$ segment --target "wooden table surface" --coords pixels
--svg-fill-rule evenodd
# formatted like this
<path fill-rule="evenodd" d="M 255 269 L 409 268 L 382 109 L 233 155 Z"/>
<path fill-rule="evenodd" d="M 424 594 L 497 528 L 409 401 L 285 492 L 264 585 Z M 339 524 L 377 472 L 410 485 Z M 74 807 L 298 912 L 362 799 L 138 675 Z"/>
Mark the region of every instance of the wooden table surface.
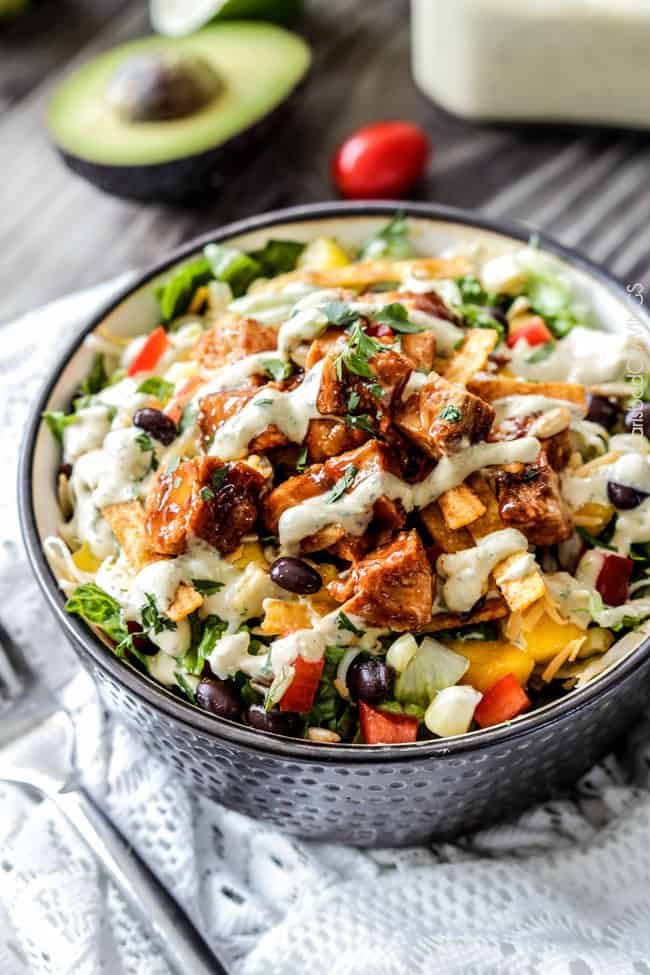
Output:
<path fill-rule="evenodd" d="M 409 75 L 409 0 L 307 0 L 307 14 L 299 28 L 313 45 L 315 58 L 310 81 L 293 113 L 232 184 L 198 209 L 140 204 L 106 196 L 67 171 L 50 147 L 41 120 L 50 91 L 68 68 L 113 45 L 149 31 L 145 0 L 33 0 L 33 9 L 0 33 L 0 322 L 73 290 L 85 287 L 130 268 L 146 265 L 183 240 L 230 220 L 277 207 L 333 198 L 327 163 L 337 140 L 359 124 L 379 118 L 405 117 L 425 125 L 437 150 L 417 197 L 524 220 L 532 228 L 542 227 L 609 266 L 625 282 L 650 280 L 650 146 L 647 134 L 568 127 L 467 124 L 434 107 L 418 92 Z"/>

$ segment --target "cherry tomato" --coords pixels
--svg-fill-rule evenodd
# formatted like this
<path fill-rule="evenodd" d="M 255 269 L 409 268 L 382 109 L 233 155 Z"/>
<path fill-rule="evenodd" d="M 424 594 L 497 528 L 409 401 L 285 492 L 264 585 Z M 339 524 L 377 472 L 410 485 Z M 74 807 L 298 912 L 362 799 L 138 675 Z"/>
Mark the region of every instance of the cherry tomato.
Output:
<path fill-rule="evenodd" d="M 508 347 L 512 347 L 521 339 L 525 339 L 530 347 L 554 341 L 553 336 L 543 320 L 540 316 L 534 315 L 528 318 L 524 324 L 514 329 L 507 339 L 506 343 Z"/>
<path fill-rule="evenodd" d="M 430 148 L 428 136 L 421 128 L 412 123 L 404 121 L 388 121 L 375 123 L 362 127 L 341 143 L 332 160 L 332 178 L 341 194 L 347 197 L 365 199 L 398 197 L 404 195 L 416 184 L 423 174 L 429 156 Z"/>

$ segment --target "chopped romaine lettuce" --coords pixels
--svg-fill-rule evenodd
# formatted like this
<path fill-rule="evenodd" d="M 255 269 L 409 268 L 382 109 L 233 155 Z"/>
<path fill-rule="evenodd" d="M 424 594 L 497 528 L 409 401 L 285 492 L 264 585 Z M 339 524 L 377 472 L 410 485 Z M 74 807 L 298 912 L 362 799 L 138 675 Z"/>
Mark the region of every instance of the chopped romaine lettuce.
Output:
<path fill-rule="evenodd" d="M 295 268 L 299 258 L 305 248 L 306 244 L 295 241 L 270 239 L 263 248 L 255 251 L 249 252 L 249 256 L 262 267 L 264 275 L 270 277 L 291 271 Z"/>
<path fill-rule="evenodd" d="M 163 323 L 168 324 L 181 315 L 186 312 L 198 287 L 212 280 L 215 276 L 210 261 L 205 257 L 201 257 L 173 271 L 168 278 L 157 287 L 155 292 L 159 305 Z"/>

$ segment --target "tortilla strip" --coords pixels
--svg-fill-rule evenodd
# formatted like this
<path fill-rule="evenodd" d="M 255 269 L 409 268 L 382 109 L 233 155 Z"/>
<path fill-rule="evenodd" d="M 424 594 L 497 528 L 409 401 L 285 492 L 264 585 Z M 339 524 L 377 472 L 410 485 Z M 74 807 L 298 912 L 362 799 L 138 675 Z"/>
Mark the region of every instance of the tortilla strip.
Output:
<path fill-rule="evenodd" d="M 494 597 L 487 600 L 484 606 L 470 616 L 448 613 L 435 614 L 432 619 L 421 632 L 438 632 L 442 630 L 453 629 L 502 618 L 508 615 L 509 610 L 504 600 L 499 597 Z"/>
<path fill-rule="evenodd" d="M 499 335 L 496 330 L 490 329 L 475 328 L 469 332 L 461 348 L 455 352 L 444 374 L 444 378 L 450 382 L 464 385 L 478 372 L 484 369 L 487 364 L 489 356 L 498 343 Z"/>
<path fill-rule="evenodd" d="M 166 613 L 169 618 L 175 622 L 178 622 L 184 619 L 197 609 L 201 607 L 204 601 L 203 596 L 192 587 L 184 583 L 180 583 L 176 591 L 174 599 Z"/>
<path fill-rule="evenodd" d="M 324 270 L 298 269 L 263 282 L 251 289 L 251 293 L 276 293 L 293 281 L 302 281 L 323 288 L 361 288 L 374 284 L 385 282 L 400 281 L 412 274 L 417 274 L 434 279 L 455 278 L 471 272 L 471 264 L 467 258 L 460 256 L 452 258 L 423 258 L 399 261 L 381 260 L 361 262 Z"/>
<path fill-rule="evenodd" d="M 545 595 L 545 585 L 540 570 L 535 566 L 531 572 L 520 578 L 507 579 L 507 573 L 511 567 L 525 552 L 518 552 L 511 555 L 495 567 L 493 574 L 496 583 L 501 593 L 505 599 L 511 612 L 522 612 L 535 603 Z"/>
<path fill-rule="evenodd" d="M 146 565 L 161 558 L 152 548 L 145 526 L 145 514 L 142 506 L 138 500 L 111 504 L 102 509 L 101 514 L 109 524 L 117 541 L 129 564 L 134 571 L 138 572 Z"/>
<path fill-rule="evenodd" d="M 443 517 L 442 512 L 437 502 L 433 502 L 419 511 L 419 515 L 435 544 L 445 553 L 454 553 L 472 547 L 472 537 L 466 529 L 453 530 L 448 527 Z"/>
<path fill-rule="evenodd" d="M 475 395 L 488 402 L 515 395 L 539 395 L 550 398 L 568 401 L 576 404 L 586 413 L 587 408 L 585 387 L 581 384 L 560 382 L 529 382 L 514 378 L 495 377 L 487 378 L 470 379 L 467 383 L 467 389 Z"/>
<path fill-rule="evenodd" d="M 485 479 L 480 473 L 472 474 L 467 483 L 485 507 L 485 513 L 473 522 L 469 528 L 470 533 L 474 542 L 495 531 L 501 530 L 504 526 L 500 514 L 499 506 L 493 491 Z"/>
<path fill-rule="evenodd" d="M 441 511 L 447 527 L 452 530 L 463 528 L 477 521 L 486 511 L 486 506 L 470 487 L 463 483 L 443 493 L 438 500 Z"/>

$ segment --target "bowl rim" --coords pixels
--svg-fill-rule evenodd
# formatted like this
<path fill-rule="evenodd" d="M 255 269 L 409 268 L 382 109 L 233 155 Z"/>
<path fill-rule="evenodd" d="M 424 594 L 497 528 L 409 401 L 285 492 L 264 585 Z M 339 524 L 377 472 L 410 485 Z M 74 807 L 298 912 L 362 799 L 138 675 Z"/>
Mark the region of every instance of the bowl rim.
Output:
<path fill-rule="evenodd" d="M 116 682 L 174 725 L 256 752 L 270 753 L 280 758 L 319 764 L 380 764 L 462 756 L 489 746 L 510 745 L 523 739 L 521 747 L 527 747 L 526 739 L 536 732 L 551 732 L 556 724 L 614 691 L 643 661 L 650 646 L 650 636 L 602 676 L 539 710 L 534 710 L 511 722 L 446 739 L 436 739 L 408 744 L 361 746 L 345 743 L 327 745 L 265 732 L 217 717 L 181 699 L 117 657 L 82 621 L 64 612 L 64 598 L 45 555 L 38 532 L 31 488 L 35 446 L 41 423 L 41 415 L 62 372 L 86 336 L 133 293 L 210 242 L 218 242 L 274 226 L 330 218 L 390 217 L 399 211 L 416 218 L 466 226 L 527 242 L 533 233 L 542 248 L 603 285 L 650 330 L 650 315 L 617 278 L 578 252 L 521 223 L 475 215 L 462 209 L 431 203 L 389 200 L 378 202 L 356 201 L 307 204 L 268 212 L 239 220 L 192 238 L 138 274 L 96 312 L 59 354 L 30 410 L 21 445 L 18 469 L 18 508 L 21 533 L 31 568 L 48 604 L 67 637 Z"/>

